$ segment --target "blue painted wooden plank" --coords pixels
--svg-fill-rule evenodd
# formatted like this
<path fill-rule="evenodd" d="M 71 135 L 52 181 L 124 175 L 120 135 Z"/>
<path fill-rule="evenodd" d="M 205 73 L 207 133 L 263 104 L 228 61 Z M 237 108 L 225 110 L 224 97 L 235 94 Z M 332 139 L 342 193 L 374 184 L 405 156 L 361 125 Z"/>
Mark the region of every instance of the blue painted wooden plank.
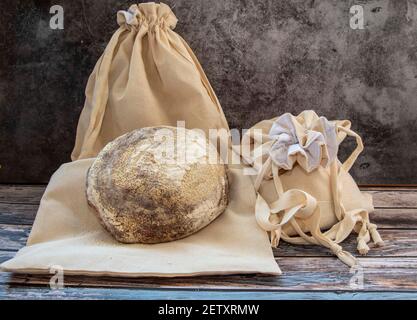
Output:
<path fill-rule="evenodd" d="M 402 299 L 413 300 L 417 300 L 417 292 L 315 292 L 308 291 L 294 292 L 231 291 L 172 290 L 123 289 L 89 288 L 65 288 L 61 290 L 51 290 L 47 288 L 31 287 L 2 287 L 0 290 L 0 299 L 95 299 L 138 300 L 246 300 L 347 300 L 375 300 L 384 299 L 397 300 Z"/>

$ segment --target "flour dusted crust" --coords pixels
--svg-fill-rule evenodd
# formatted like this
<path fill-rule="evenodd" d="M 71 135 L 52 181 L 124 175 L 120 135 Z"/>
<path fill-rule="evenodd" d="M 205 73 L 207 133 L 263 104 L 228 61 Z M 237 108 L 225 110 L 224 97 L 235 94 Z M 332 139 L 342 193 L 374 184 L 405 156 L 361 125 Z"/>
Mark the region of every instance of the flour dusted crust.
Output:
<path fill-rule="evenodd" d="M 222 163 L 208 164 L 208 159 L 217 158 L 217 149 L 208 142 L 204 136 L 191 130 L 168 127 L 150 127 L 136 130 L 122 136 L 110 143 L 100 152 L 87 174 L 87 201 L 94 208 L 102 224 L 119 241 L 125 243 L 158 243 L 176 240 L 190 235 L 205 227 L 224 211 L 228 202 L 228 181 L 225 167 Z M 174 143 L 169 144 L 164 140 L 154 138 L 159 133 L 170 134 Z M 168 146 L 176 146 L 172 150 Z"/>

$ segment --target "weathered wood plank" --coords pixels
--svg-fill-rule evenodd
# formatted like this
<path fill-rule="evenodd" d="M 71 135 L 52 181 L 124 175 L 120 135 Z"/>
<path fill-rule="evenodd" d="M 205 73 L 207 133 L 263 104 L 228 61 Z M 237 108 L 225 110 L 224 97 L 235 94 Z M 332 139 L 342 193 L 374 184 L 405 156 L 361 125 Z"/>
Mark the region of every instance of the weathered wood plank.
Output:
<path fill-rule="evenodd" d="M 417 257 L 417 230 L 380 229 L 380 233 L 385 242 L 385 246 L 381 247 L 374 247 L 371 242 L 369 245 L 371 249 L 367 255 L 371 257 Z M 4 225 L 0 225 L 0 249 L 12 251 L 17 250 L 24 246 L 30 231 L 30 226 Z M 317 257 L 321 256 L 325 257 L 331 255 L 328 249 L 319 246 L 301 245 L 292 245 L 281 241 L 279 247 L 274 250 L 274 254 L 279 257 L 284 256 L 310 256 Z M 356 249 L 356 236 L 352 235 L 342 243 L 344 249 L 358 256 Z"/>
<path fill-rule="evenodd" d="M 55 300 L 162 300 L 267 300 L 417 300 L 417 293 L 413 292 L 314 292 L 310 291 L 292 292 L 264 292 L 260 291 L 256 292 L 248 291 L 222 291 L 166 290 L 133 289 L 71 288 L 65 288 L 59 291 L 36 287 L 8 287 L 3 290 L 0 289 L 0 299 L 9 300 L 38 300 L 42 299 Z"/>
<path fill-rule="evenodd" d="M 1 263 L 14 257 L 15 253 L 16 252 L 10 251 L 6 251 L 0 250 L 0 263 Z"/>
<path fill-rule="evenodd" d="M 405 230 L 385 229 L 379 231 L 385 243 L 384 247 L 376 247 L 372 242 L 368 244 L 370 249 L 366 257 L 417 257 L 417 230 Z M 281 241 L 277 249 L 273 249 L 275 257 L 285 257 L 297 256 L 301 257 L 305 256 L 316 257 L 333 256 L 329 249 L 320 246 L 310 245 L 294 245 Z M 356 235 L 352 234 L 345 241 L 341 243 L 343 249 L 358 257 L 360 257 L 356 247 L 357 247 Z"/>
<path fill-rule="evenodd" d="M 46 185 L 0 185 L 0 202 L 7 203 L 14 203 L 35 204 L 39 204 L 41 198 L 45 190 Z"/>
<path fill-rule="evenodd" d="M 31 225 L 35 219 L 38 208 L 37 204 L 5 203 L 0 203 L 0 224 L 8 224 L 27 225 Z"/>
<path fill-rule="evenodd" d="M 379 229 L 389 228 L 402 229 L 417 229 L 417 209 L 405 208 L 377 208 L 370 215 L 371 222 L 377 224 Z"/>
<path fill-rule="evenodd" d="M 393 190 L 391 191 L 366 191 L 371 194 L 372 194 L 374 202 L 374 206 L 377 208 L 417 208 L 417 190 Z"/>
<path fill-rule="evenodd" d="M 379 186 L 375 186 L 363 184 L 364 185 L 359 185 L 360 189 L 366 191 L 416 191 L 417 189 L 417 185 L 393 185 Z"/>
<path fill-rule="evenodd" d="M 359 261 L 363 267 L 360 272 L 351 273 L 349 268 L 336 259 L 330 258 L 296 257 L 277 258 L 277 260 L 284 274 L 280 276 L 245 275 L 212 276 L 179 278 L 131 278 L 72 276 L 64 276 L 64 286 L 89 287 L 99 287 L 153 289 L 230 290 L 294 291 L 413 291 L 417 291 L 417 258 L 363 258 Z M 8 285 L 49 285 L 50 275 L 36 275 L 14 274 L 8 278 Z M 361 284 L 354 279 L 363 279 L 363 286 L 351 286 L 353 275 L 353 283 Z"/>
<path fill-rule="evenodd" d="M 2 224 L 0 227 L 0 250 L 17 251 L 25 245 L 30 232 L 31 227 L 29 226 L 10 225 L 6 225 Z"/>
<path fill-rule="evenodd" d="M 61 290 L 52 290 L 48 288 L 28 286 L 12 286 L 10 287 L 0 288 L 0 299 L 5 300 L 36 300 L 40 299 L 57 300 L 155 300 L 417 300 L 417 292 L 319 292 L 315 291 L 283 292 L 259 291 L 255 292 L 251 291 L 229 291 L 223 290 L 219 291 L 207 290 L 172 290 L 144 289 L 80 288 L 65 288 Z"/>

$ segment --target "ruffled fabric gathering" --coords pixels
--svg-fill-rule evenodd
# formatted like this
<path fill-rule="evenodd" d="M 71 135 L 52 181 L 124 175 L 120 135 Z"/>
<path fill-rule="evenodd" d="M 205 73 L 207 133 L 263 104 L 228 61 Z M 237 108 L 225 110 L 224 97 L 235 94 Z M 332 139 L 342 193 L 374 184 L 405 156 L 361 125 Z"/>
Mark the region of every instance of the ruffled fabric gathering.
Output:
<path fill-rule="evenodd" d="M 157 26 L 163 29 L 174 29 L 178 21 L 176 17 L 170 8 L 162 3 L 158 6 L 139 6 L 135 4 L 131 6 L 128 10 L 122 10 L 118 11 L 117 16 L 117 22 L 120 27 L 124 27 L 128 29 L 133 29 L 137 30 L 143 25 L 147 25 L 150 30 L 154 30 Z"/>
<path fill-rule="evenodd" d="M 316 121 L 308 121 L 303 125 L 294 117 L 291 114 L 287 113 L 277 119 L 273 124 L 269 133 L 269 137 L 273 142 L 269 152 L 272 159 L 277 166 L 286 170 L 291 170 L 296 162 L 300 165 L 308 172 L 315 170 L 321 165 L 326 167 L 336 159 L 338 148 L 336 136 L 335 124 L 330 122 L 326 118 L 321 117 Z M 305 120 L 313 120 L 309 118 Z"/>

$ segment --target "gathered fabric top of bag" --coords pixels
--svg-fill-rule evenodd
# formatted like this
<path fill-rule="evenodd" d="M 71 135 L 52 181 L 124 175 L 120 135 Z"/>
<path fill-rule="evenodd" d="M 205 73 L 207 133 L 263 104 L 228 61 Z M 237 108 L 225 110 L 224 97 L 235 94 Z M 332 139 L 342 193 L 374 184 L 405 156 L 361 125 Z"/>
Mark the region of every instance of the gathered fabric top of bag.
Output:
<path fill-rule="evenodd" d="M 89 78 L 85 91 L 86 97 L 84 107 L 79 118 L 75 145 L 71 156 L 72 160 L 83 159 L 96 156 L 106 144 L 124 134 L 139 128 L 158 126 L 183 126 L 189 129 L 201 129 L 208 135 L 210 129 L 229 131 L 228 124 L 218 99 L 196 56 L 183 38 L 173 31 L 178 20 L 167 4 L 142 3 L 133 5 L 126 11 L 118 11 L 117 16 L 118 28 L 113 35 Z"/>
<path fill-rule="evenodd" d="M 170 8 L 170 7 L 165 4 L 144 3 L 140 5 L 135 4 L 130 7 L 127 11 L 123 10 L 118 11 L 117 16 L 117 21 L 120 27 L 126 27 L 127 29 L 140 27 L 142 24 L 146 24 L 152 30 L 156 26 L 163 28 L 167 28 L 174 29 L 178 20 Z"/>
<path fill-rule="evenodd" d="M 256 218 L 259 225 L 266 231 L 271 233 L 271 246 L 277 246 L 281 238 L 289 243 L 300 244 L 313 244 L 325 246 L 347 265 L 352 266 L 358 262 L 350 253 L 343 250 L 339 244 L 354 230 L 358 232 L 358 250 L 360 254 L 366 254 L 369 249 L 367 243 L 372 239 L 376 245 L 384 245 L 382 240 L 376 229 L 376 225 L 369 223 L 369 208 L 356 208 L 347 210 L 342 200 L 343 194 L 352 190 L 344 190 L 341 181 L 348 173 L 363 148 L 362 140 L 359 135 L 352 131 L 350 121 L 330 121 L 323 117 L 319 117 L 314 111 L 307 110 L 296 116 L 287 113 L 278 118 L 262 121 L 250 129 L 242 138 L 242 149 L 249 148 L 248 156 L 242 151 L 242 156 L 245 162 L 256 170 L 257 174 L 254 184 L 257 191 Z M 328 181 L 316 181 L 325 175 L 315 175 L 315 172 L 327 170 L 330 177 L 330 182 L 328 186 L 333 200 L 331 214 L 336 216 L 338 222 L 331 226 L 329 230 L 323 233 L 322 213 L 318 204 L 319 200 L 304 190 L 295 188 L 288 189 L 283 183 L 282 176 L 295 170 L 304 172 L 299 183 L 306 184 L 318 185 L 323 189 Z M 357 147 L 343 164 L 337 159 L 338 147 L 347 136 L 354 137 L 357 143 Z M 271 180 L 275 190 L 276 200 L 269 203 L 262 194 L 262 185 Z M 287 234 L 284 227 L 290 226 L 298 236 L 291 236 Z M 349 187 L 358 189 L 349 175 L 352 182 Z"/>

